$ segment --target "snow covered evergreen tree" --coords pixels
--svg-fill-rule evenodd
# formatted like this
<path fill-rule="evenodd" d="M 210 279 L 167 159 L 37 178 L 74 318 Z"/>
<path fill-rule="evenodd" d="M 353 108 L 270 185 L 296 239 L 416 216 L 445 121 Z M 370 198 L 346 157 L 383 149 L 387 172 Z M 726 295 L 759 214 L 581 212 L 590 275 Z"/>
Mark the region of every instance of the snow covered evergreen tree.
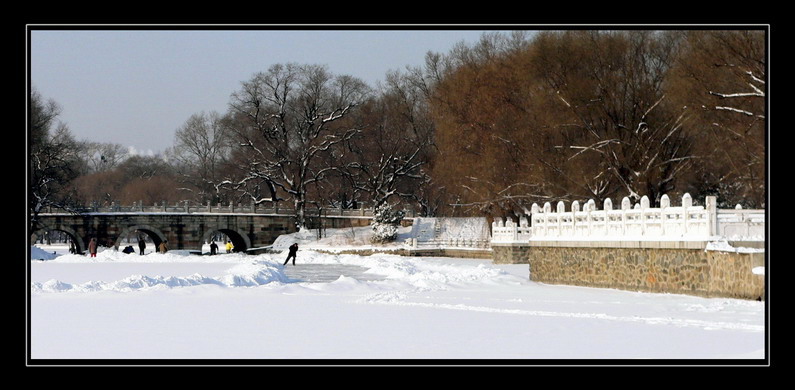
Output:
<path fill-rule="evenodd" d="M 396 240 L 398 228 L 405 214 L 404 210 L 394 210 L 392 205 L 388 203 L 384 203 L 375 209 L 372 226 L 373 232 L 374 233 L 371 239 L 372 243 L 384 243 Z"/>

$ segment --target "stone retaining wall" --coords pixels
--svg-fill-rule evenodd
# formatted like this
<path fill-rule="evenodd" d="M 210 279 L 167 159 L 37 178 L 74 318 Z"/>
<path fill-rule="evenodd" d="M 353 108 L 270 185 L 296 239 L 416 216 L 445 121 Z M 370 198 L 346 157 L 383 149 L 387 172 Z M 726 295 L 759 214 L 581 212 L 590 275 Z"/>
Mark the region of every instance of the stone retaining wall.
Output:
<path fill-rule="evenodd" d="M 710 297 L 724 297 L 748 299 L 764 299 L 764 276 L 752 273 L 753 267 L 764 266 L 764 253 L 741 253 L 694 249 L 667 248 L 573 247 L 554 246 L 492 245 L 494 263 L 529 263 L 530 280 L 553 284 L 561 284 L 651 292 L 687 294 Z"/>

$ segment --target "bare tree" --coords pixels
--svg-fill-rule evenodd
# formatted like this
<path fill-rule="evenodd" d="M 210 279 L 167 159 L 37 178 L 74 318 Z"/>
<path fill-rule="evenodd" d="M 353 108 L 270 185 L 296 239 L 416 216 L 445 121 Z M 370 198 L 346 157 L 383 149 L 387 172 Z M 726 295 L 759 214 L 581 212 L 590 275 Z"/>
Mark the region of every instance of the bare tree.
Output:
<path fill-rule="evenodd" d="M 435 125 L 435 146 L 439 149 L 431 165 L 434 190 L 427 193 L 447 196 L 445 202 L 450 208 L 442 212 L 455 214 L 500 215 L 511 214 L 522 209 L 522 204 L 543 196 L 543 190 L 534 159 L 539 151 L 534 149 L 540 112 L 545 108 L 537 105 L 537 82 L 529 78 L 526 56 L 527 44 L 519 34 L 507 38 L 492 34 L 485 36 L 472 48 L 460 44 L 446 56 L 430 54 L 426 57 L 426 75 L 433 83 L 430 94 L 431 110 Z"/>
<path fill-rule="evenodd" d="M 110 170 L 114 169 L 129 156 L 128 150 L 120 144 L 92 142 L 86 141 L 83 144 L 85 167 L 86 165 L 84 174 L 88 174 Z"/>
<path fill-rule="evenodd" d="M 216 112 L 204 113 L 193 114 L 176 132 L 174 146 L 170 151 L 180 176 L 190 187 L 197 189 L 194 199 L 202 204 L 208 201 L 218 202 L 220 198 L 215 186 L 220 180 L 222 174 L 220 170 L 228 160 L 231 147 L 229 132 L 220 115 Z"/>
<path fill-rule="evenodd" d="M 691 194 L 717 195 L 722 207 L 732 207 L 739 202 L 748 207 L 764 207 L 766 192 L 766 153 L 767 81 L 766 42 L 764 29 L 716 31 L 703 30 L 683 32 L 687 39 L 682 54 L 676 64 L 674 78 L 671 83 L 672 96 L 680 105 L 689 107 L 692 112 L 690 121 L 697 130 L 699 163 L 693 173 Z"/>
<path fill-rule="evenodd" d="M 56 120 L 60 114 L 60 108 L 57 103 L 52 100 L 45 100 L 34 88 L 31 92 L 29 103 L 28 129 L 29 133 L 29 167 L 28 177 L 29 189 L 28 193 L 29 211 L 31 218 L 31 229 L 35 231 L 37 224 L 37 216 L 46 207 L 53 207 L 71 210 L 74 202 L 68 190 L 68 185 L 78 174 L 80 148 L 66 125 Z"/>
<path fill-rule="evenodd" d="M 246 157 L 236 156 L 238 162 L 247 162 L 239 176 L 222 181 L 218 186 L 229 186 L 245 192 L 253 203 L 284 200 L 280 192 L 292 197 L 298 227 L 304 226 L 308 188 L 337 167 L 316 164 L 336 146 L 354 137 L 360 130 L 356 123 L 347 120 L 352 110 L 364 101 L 368 93 L 368 88 L 363 82 L 353 77 L 332 75 L 323 65 L 275 64 L 265 72 L 258 73 L 251 80 L 244 82 L 241 89 L 233 94 L 230 104 L 231 129 L 236 135 L 238 144 L 235 151 Z M 260 191 L 264 185 L 271 196 L 265 197 Z"/>
<path fill-rule="evenodd" d="M 142 201 L 151 204 L 167 201 L 171 202 L 185 199 L 184 195 L 181 193 L 173 167 L 161 156 L 130 156 L 113 169 L 82 175 L 73 180 L 70 186 L 74 192 L 76 200 L 85 205 L 108 205 L 112 203 L 128 205 Z"/>
<path fill-rule="evenodd" d="M 362 111 L 367 124 L 359 136 L 350 142 L 352 160 L 340 167 L 348 178 L 354 190 L 368 194 L 373 207 L 377 208 L 395 196 L 407 199 L 419 200 L 417 189 L 428 179 L 423 167 L 428 163 L 434 127 L 429 114 L 427 100 L 422 90 L 411 76 L 397 72 L 390 72 L 387 76 L 384 88 L 377 99 L 373 99 Z"/>
<path fill-rule="evenodd" d="M 664 194 L 679 189 L 696 156 L 692 152 L 693 137 L 687 126 L 687 112 L 665 93 L 670 70 L 680 51 L 682 36 L 676 33 L 648 31 L 551 31 L 536 34 L 530 41 L 522 41 L 520 34 L 510 37 L 486 36 L 473 47 L 458 46 L 446 57 L 428 56 L 429 74 L 438 81 L 433 91 L 433 110 L 439 154 L 433 165 L 434 178 L 447 195 L 449 204 L 465 212 L 498 216 L 524 212 L 530 203 L 554 199 L 578 200 L 630 196 L 637 200 L 647 194 L 655 203 Z"/>
<path fill-rule="evenodd" d="M 539 36 L 536 72 L 548 85 L 548 99 L 558 101 L 562 116 L 557 124 L 564 135 L 555 147 L 563 149 L 568 162 L 581 158 L 581 179 L 593 196 L 599 199 L 624 193 L 637 201 L 643 195 L 648 195 L 653 202 L 658 202 L 662 195 L 675 189 L 677 181 L 692 163 L 691 142 L 684 125 L 685 111 L 668 101 L 664 88 L 667 75 L 677 55 L 680 41 L 678 35 L 647 31 L 613 32 L 591 31 L 576 31 L 559 34 L 552 33 Z"/>

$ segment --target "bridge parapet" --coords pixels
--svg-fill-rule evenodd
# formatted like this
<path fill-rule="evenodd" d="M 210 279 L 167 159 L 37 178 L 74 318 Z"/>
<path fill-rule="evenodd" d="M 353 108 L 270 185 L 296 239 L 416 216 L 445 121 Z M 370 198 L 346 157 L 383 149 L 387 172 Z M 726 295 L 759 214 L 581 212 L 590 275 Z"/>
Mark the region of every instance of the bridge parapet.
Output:
<path fill-rule="evenodd" d="M 614 210 L 610 199 L 606 199 L 601 210 L 597 209 L 595 202 L 591 200 L 581 205 L 575 200 L 567 212 L 564 202 L 558 202 L 554 211 L 548 201 L 543 207 L 533 204 L 529 218 L 522 217 L 518 224 L 511 219 L 495 221 L 492 225 L 492 243 L 528 243 L 536 241 L 580 241 L 603 242 L 623 241 L 644 242 L 679 240 L 684 241 L 707 241 L 719 239 L 749 242 L 765 240 L 765 210 L 717 210 L 715 197 L 707 196 L 705 206 L 694 206 L 690 194 L 684 194 L 680 206 L 672 206 L 667 195 L 662 196 L 660 208 L 649 208 L 649 199 L 644 196 L 639 203 L 632 205 L 628 197 L 622 200 L 620 209 Z"/>
<path fill-rule="evenodd" d="M 208 203 L 203 205 L 186 201 L 170 204 L 166 202 L 153 205 L 145 205 L 141 202 L 130 205 L 121 205 L 113 203 L 106 205 L 93 205 L 75 208 L 75 212 L 79 214 L 98 213 L 129 213 L 133 214 L 152 213 L 183 213 L 187 214 L 200 213 L 231 214 L 257 214 L 293 216 L 295 211 L 289 207 L 280 207 L 277 202 L 266 205 L 258 205 L 252 204 L 246 205 L 229 203 L 225 205 L 219 204 L 213 205 Z M 324 216 L 359 216 L 372 217 L 374 211 L 370 208 L 347 209 L 330 207 L 317 210 L 308 210 L 307 215 L 312 216 L 320 214 Z M 69 214 L 62 209 L 46 208 L 40 214 Z"/>

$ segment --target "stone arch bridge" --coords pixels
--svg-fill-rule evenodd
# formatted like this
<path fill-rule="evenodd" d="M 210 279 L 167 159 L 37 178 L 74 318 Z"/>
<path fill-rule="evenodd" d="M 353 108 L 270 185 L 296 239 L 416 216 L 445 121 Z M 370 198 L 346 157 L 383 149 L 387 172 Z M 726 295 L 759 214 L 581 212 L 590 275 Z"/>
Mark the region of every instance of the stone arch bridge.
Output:
<path fill-rule="evenodd" d="M 100 246 L 119 248 L 127 238 L 135 243 L 140 235 L 148 236 L 156 247 L 165 240 L 169 250 L 181 250 L 200 251 L 204 243 L 209 242 L 214 235 L 221 233 L 227 236 L 232 242 L 236 251 L 252 251 L 271 245 L 279 235 L 296 232 L 295 218 L 291 215 L 244 213 L 146 212 L 91 212 L 79 214 L 57 213 L 38 214 L 38 228 L 31 232 L 31 242 L 46 231 L 63 231 L 69 236 L 79 253 L 86 253 L 90 239 L 95 237 Z M 370 224 L 371 216 L 325 216 L 321 219 L 310 219 L 309 224 L 311 228 L 320 226 L 331 228 L 365 226 Z"/>

